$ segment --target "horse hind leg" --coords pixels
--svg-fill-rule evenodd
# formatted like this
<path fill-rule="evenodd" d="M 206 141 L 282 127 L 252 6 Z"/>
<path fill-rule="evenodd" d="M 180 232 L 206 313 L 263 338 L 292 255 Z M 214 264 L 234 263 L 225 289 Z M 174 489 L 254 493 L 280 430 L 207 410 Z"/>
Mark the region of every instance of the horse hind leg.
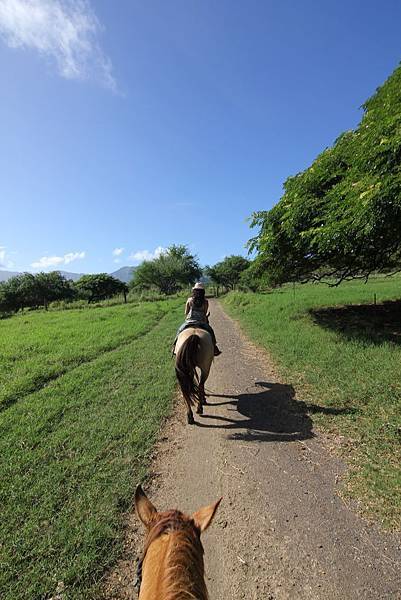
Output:
<path fill-rule="evenodd" d="M 193 424 L 195 423 L 190 399 L 189 400 L 185 394 L 184 395 L 184 399 L 187 406 L 187 423 L 189 424 Z"/>
<path fill-rule="evenodd" d="M 205 382 L 203 382 L 201 390 L 201 394 L 202 402 L 203 405 L 207 405 L 208 404 L 206 395 L 205 390 Z"/>
<path fill-rule="evenodd" d="M 210 372 L 210 363 L 206 369 L 202 371 L 200 384 L 201 384 L 201 392 L 202 404 L 204 405 L 208 405 L 207 398 L 205 391 L 205 384 L 209 376 Z"/>
<path fill-rule="evenodd" d="M 203 406 L 202 397 L 200 393 L 198 400 L 197 398 L 197 404 L 196 413 L 202 415 L 203 413 Z"/>
<path fill-rule="evenodd" d="M 199 384 L 199 396 L 197 406 L 197 414 L 203 414 L 203 406 L 207 404 L 204 386 L 205 386 L 206 376 L 205 378 L 203 373 L 204 372 L 202 372 Z"/>

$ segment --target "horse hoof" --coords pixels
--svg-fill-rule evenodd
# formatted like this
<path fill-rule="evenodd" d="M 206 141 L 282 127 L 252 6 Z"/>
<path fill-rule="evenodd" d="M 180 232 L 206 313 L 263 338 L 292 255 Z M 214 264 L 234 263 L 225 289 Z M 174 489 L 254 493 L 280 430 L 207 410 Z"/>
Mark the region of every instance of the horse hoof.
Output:
<path fill-rule="evenodd" d="M 198 413 L 196 414 L 202 415 L 203 413 L 203 407 L 202 405 L 198 407 L 196 411 Z"/>
<path fill-rule="evenodd" d="M 188 414 L 187 416 L 187 420 L 188 424 L 194 424 L 195 422 L 192 414 Z"/>

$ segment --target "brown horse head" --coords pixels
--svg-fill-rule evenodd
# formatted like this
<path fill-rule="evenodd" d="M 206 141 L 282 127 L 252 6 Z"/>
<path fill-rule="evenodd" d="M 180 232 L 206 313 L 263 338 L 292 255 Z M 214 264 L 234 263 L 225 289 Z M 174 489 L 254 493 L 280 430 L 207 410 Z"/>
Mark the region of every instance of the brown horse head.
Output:
<path fill-rule="evenodd" d="M 140 587 L 140 600 L 174 600 L 184 597 L 206 600 L 208 597 L 204 577 L 203 547 L 200 538 L 201 533 L 206 530 L 212 521 L 221 500 L 200 509 L 190 517 L 177 510 L 158 512 L 142 490 L 141 486 L 137 486 L 135 497 L 135 505 L 138 516 L 147 529 L 143 557 L 141 562 L 142 580 Z"/>

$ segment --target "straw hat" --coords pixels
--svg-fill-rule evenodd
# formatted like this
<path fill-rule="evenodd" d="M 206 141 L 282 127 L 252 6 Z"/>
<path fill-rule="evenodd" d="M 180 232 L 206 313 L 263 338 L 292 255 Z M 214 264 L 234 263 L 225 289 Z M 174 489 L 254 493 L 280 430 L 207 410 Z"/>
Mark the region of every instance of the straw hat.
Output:
<path fill-rule="evenodd" d="M 205 288 L 203 283 L 199 282 L 197 282 L 192 289 L 194 290 L 199 289 L 200 289 L 204 290 Z"/>

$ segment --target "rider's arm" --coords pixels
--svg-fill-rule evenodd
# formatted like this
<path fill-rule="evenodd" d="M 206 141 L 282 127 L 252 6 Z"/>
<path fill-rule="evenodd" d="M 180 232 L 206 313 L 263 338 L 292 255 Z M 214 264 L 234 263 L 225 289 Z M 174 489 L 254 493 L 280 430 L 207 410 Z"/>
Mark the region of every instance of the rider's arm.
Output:
<path fill-rule="evenodd" d="M 207 299 L 205 299 L 204 303 L 205 313 L 207 316 L 209 309 L 209 304 Z"/>
<path fill-rule="evenodd" d="M 186 317 L 190 309 L 190 298 L 189 298 L 186 303 L 185 308 L 185 315 Z"/>

